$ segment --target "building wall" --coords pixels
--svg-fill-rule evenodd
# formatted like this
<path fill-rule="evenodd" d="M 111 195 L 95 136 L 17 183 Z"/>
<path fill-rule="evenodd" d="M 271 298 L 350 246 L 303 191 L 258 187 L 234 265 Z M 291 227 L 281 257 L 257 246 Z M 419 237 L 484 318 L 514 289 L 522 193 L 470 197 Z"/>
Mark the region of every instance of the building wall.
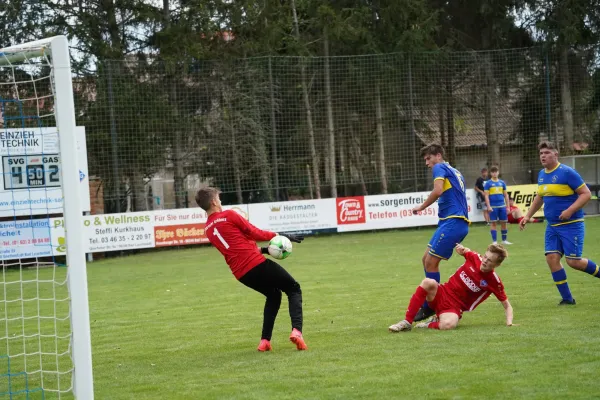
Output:
<path fill-rule="evenodd" d="M 104 206 L 103 187 L 101 179 L 96 177 L 89 177 L 90 201 L 90 214 L 104 214 Z"/>
<path fill-rule="evenodd" d="M 522 152 L 513 146 L 503 146 L 500 151 L 501 155 L 500 166 L 501 178 L 505 181 L 507 185 L 523 184 L 530 183 L 531 173 L 525 165 L 523 158 Z M 473 188 L 482 168 L 486 167 L 487 156 L 486 149 L 457 149 L 457 159 L 455 167 L 463 174 L 468 188 Z"/>

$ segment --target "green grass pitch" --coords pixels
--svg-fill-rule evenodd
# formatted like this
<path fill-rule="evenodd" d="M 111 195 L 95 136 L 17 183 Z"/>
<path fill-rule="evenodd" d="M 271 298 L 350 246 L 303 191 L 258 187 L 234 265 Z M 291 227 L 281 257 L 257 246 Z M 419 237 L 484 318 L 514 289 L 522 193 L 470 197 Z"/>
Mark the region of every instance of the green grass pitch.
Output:
<path fill-rule="evenodd" d="M 301 283 L 304 299 L 304 335 L 310 350 L 299 353 L 288 340 L 290 325 L 285 295 L 275 328 L 272 353 L 258 353 L 264 297 L 236 282 L 218 251 L 209 247 L 158 252 L 94 262 L 88 269 L 95 387 L 97 399 L 263 399 L 510 398 L 544 399 L 551 398 L 593 398 L 600 395 L 600 279 L 567 268 L 570 287 L 578 303 L 575 307 L 557 307 L 560 298 L 543 258 L 543 224 L 534 224 L 522 233 L 514 226 L 509 227 L 510 257 L 498 271 L 515 311 L 515 327 L 505 327 L 503 308 L 493 296 L 473 313 L 466 313 L 455 331 L 446 332 L 421 330 L 397 334 L 388 333 L 387 327 L 402 318 L 410 296 L 423 278 L 421 259 L 433 229 L 374 232 L 307 238 L 282 265 Z M 600 262 L 600 219 L 590 218 L 588 222 L 585 255 Z M 464 245 L 482 252 L 491 240 L 487 226 L 473 226 Z M 463 260 L 455 254 L 451 260 L 440 265 L 444 282 Z"/>

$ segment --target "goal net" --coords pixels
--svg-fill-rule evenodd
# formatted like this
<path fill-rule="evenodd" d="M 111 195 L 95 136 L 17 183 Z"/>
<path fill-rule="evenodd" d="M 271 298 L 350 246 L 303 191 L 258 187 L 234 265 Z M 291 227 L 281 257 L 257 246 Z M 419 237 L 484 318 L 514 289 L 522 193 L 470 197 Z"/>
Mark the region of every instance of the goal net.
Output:
<path fill-rule="evenodd" d="M 0 260 L 2 267 L 0 286 L 0 398 L 21 399 L 93 399 L 86 269 L 82 232 L 82 200 L 79 192 L 81 184 L 70 65 L 67 40 L 60 36 L 21 45 L 0 49 L 0 181 Z M 57 224 L 65 227 L 60 237 L 52 232 Z"/>

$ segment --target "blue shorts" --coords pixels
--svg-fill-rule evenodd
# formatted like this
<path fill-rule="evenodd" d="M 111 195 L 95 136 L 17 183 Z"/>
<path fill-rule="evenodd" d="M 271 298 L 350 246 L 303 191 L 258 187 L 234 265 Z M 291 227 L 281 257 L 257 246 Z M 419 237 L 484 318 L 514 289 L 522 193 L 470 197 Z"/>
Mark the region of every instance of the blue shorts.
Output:
<path fill-rule="evenodd" d="M 585 229 L 584 222 L 574 222 L 574 223 L 555 226 L 547 225 L 545 236 L 545 254 L 554 253 L 558 253 L 565 256 L 567 258 L 576 259 L 580 259 L 582 256 L 584 244 Z"/>
<path fill-rule="evenodd" d="M 506 207 L 502 207 L 498 208 L 493 208 L 489 215 L 489 220 L 492 222 L 500 221 L 501 222 L 505 222 L 508 220 L 507 215 L 507 211 Z"/>
<path fill-rule="evenodd" d="M 454 248 L 457 244 L 462 242 L 468 233 L 469 227 L 469 223 L 465 220 L 461 218 L 448 218 L 450 219 L 440 220 L 437 228 L 428 245 L 430 255 L 446 260 L 452 256 Z"/>

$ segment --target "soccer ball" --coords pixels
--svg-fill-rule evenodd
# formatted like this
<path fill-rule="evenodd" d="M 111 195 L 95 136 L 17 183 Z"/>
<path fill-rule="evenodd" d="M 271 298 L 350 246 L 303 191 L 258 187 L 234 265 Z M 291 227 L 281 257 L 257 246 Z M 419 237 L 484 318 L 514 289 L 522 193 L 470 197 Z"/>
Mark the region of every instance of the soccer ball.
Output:
<path fill-rule="evenodd" d="M 290 240 L 286 237 L 278 235 L 271 239 L 268 246 L 268 251 L 271 256 L 276 259 L 285 259 L 291 254 L 292 250 L 292 244 Z"/>

